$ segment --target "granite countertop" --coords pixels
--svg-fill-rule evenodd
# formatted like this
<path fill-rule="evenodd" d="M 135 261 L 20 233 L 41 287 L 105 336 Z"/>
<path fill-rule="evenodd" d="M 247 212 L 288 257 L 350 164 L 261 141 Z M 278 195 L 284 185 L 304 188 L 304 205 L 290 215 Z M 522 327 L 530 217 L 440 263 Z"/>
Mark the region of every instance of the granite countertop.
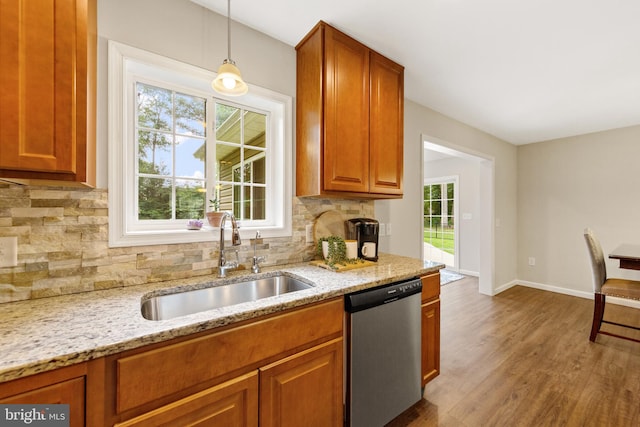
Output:
<path fill-rule="evenodd" d="M 147 345 L 323 300 L 351 292 L 418 276 L 438 270 L 445 265 L 400 256 L 381 254 L 375 266 L 340 272 L 335 272 L 305 263 L 266 268 L 257 275 L 246 271 L 232 272 L 224 279 L 207 276 L 48 298 L 0 304 L 0 383 L 37 373 L 90 360 Z M 315 285 L 312 288 L 250 302 L 210 310 L 167 320 L 155 321 L 143 319 L 140 309 L 141 301 L 151 296 L 236 282 L 245 279 L 270 276 L 281 272 Z"/>

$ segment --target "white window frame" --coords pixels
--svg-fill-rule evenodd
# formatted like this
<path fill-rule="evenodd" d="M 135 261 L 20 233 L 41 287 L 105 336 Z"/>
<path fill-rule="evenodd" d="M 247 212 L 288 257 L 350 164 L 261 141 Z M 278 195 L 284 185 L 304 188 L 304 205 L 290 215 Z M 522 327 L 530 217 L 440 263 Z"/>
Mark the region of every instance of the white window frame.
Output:
<path fill-rule="evenodd" d="M 109 87 L 108 92 L 109 116 L 108 135 L 109 229 L 109 247 L 120 247 L 210 241 L 216 239 L 206 221 L 201 231 L 186 230 L 186 221 L 138 221 L 137 214 L 134 210 L 137 185 L 135 173 L 137 162 L 137 153 L 135 149 L 135 80 L 151 83 L 171 82 L 173 88 L 183 88 L 185 93 L 207 97 L 207 116 L 212 117 L 214 97 L 226 102 L 237 103 L 270 112 L 267 127 L 272 142 L 266 171 L 269 175 L 268 200 L 275 201 L 267 206 L 269 220 L 252 225 L 241 224 L 241 237 L 247 239 L 255 236 L 258 229 L 263 237 L 286 237 L 292 235 L 292 97 L 250 84 L 248 94 L 238 98 L 228 98 L 213 92 L 210 85 L 217 73 L 113 41 L 108 42 L 109 69 Z M 207 172 L 208 195 L 212 194 L 214 174 Z M 207 125 L 207 138 L 212 138 L 214 121 L 209 119 Z M 212 150 L 207 150 L 207 164 L 211 165 Z"/>

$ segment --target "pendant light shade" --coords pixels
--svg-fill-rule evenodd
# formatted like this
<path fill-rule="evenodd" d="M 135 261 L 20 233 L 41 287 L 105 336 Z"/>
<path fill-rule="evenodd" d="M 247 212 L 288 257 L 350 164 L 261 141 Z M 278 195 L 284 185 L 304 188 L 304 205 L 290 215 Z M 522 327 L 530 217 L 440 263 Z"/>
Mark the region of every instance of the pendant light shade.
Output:
<path fill-rule="evenodd" d="M 248 92 L 248 86 L 242 79 L 240 71 L 231 58 L 231 42 L 230 19 L 230 0 L 228 0 L 227 32 L 228 50 L 227 60 L 226 58 L 218 70 L 217 76 L 212 83 L 212 86 L 215 91 L 221 94 L 231 96 L 240 96 Z"/>

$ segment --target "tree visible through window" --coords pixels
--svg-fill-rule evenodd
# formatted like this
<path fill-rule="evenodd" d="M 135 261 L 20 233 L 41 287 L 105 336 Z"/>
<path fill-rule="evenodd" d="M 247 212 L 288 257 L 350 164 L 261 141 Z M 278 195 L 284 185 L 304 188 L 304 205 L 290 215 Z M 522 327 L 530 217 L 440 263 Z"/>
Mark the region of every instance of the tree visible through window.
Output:
<path fill-rule="evenodd" d="M 138 161 L 137 179 L 138 177 L 138 220 L 164 220 L 198 218 L 204 218 L 206 193 L 205 186 L 205 163 L 204 150 L 206 134 L 205 118 L 206 102 L 204 98 L 182 94 L 174 91 L 137 82 L 137 124 L 136 128 Z"/>
<path fill-rule="evenodd" d="M 455 224 L 454 211 L 454 183 L 449 182 L 424 186 L 424 204 L 423 211 L 424 225 L 424 242 L 451 254 L 455 254 L 455 235 L 454 228 Z"/>

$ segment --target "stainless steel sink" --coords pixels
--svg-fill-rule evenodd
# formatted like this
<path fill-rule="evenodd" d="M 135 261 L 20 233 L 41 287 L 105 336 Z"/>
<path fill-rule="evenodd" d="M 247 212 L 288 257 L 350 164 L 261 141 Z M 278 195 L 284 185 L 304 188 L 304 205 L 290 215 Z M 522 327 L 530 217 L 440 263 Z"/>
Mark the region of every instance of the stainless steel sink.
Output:
<path fill-rule="evenodd" d="M 152 297 L 142 302 L 141 307 L 142 316 L 149 320 L 164 320 L 208 310 L 256 300 L 311 288 L 313 286 L 291 277 L 283 275 L 279 275 L 270 277 L 189 291 Z"/>

